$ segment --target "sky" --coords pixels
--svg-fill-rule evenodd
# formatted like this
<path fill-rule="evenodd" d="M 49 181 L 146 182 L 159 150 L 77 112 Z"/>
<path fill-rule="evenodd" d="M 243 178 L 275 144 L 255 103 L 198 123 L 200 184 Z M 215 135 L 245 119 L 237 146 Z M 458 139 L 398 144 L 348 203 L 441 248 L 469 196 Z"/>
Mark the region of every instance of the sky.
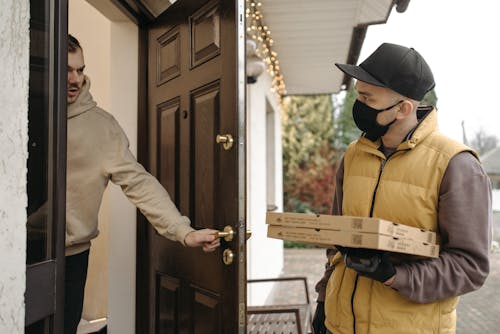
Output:
<path fill-rule="evenodd" d="M 386 24 L 369 26 L 359 60 L 360 62 L 370 55 L 381 43 L 388 42 L 412 47 L 424 57 L 432 69 L 436 85 L 435 90 L 438 97 L 438 121 L 442 132 L 458 141 L 462 141 L 462 129 L 461 122 L 464 121 L 467 137 L 470 142 L 474 134 L 482 128 L 487 134 L 494 135 L 500 139 L 500 0 L 411 0 L 408 9 L 402 14 L 393 9 Z"/>

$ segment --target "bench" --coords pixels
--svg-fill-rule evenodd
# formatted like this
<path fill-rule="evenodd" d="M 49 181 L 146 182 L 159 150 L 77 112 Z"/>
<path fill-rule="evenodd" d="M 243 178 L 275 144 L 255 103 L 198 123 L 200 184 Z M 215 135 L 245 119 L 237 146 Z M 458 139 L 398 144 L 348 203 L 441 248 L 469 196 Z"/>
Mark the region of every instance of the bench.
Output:
<path fill-rule="evenodd" d="M 256 279 L 247 280 L 248 284 L 263 283 L 270 282 L 277 283 L 273 289 L 279 288 L 279 284 L 284 282 L 301 281 L 304 287 L 304 298 L 302 302 L 272 304 L 270 305 L 247 306 L 247 334 L 307 334 L 312 333 L 311 325 L 312 323 L 312 318 L 307 281 L 307 277 L 278 277 L 280 278 Z"/>

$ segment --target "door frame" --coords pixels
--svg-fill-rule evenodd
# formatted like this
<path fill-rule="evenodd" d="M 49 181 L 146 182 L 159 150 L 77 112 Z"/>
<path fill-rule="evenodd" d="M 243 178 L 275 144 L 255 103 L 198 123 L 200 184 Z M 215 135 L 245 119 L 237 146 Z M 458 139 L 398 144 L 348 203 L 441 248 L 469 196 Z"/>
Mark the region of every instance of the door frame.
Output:
<path fill-rule="evenodd" d="M 227 0 L 235 1 L 237 29 L 237 53 L 236 58 L 239 64 L 236 78 L 238 97 L 237 102 L 238 132 L 237 136 L 238 162 L 238 227 L 237 234 L 238 238 L 239 258 L 234 260 L 238 264 L 238 334 L 246 334 L 246 237 L 246 105 L 246 75 L 245 71 L 246 61 L 245 53 L 246 29 L 245 0 Z M 149 122 L 148 115 L 148 26 L 155 18 L 139 0 L 110 0 L 134 22 L 138 25 L 139 65 L 138 85 L 137 152 L 137 160 L 144 166 L 146 170 L 150 170 L 149 162 L 148 127 Z M 148 235 L 147 231 L 149 223 L 141 213 L 137 210 L 136 263 L 136 333 L 147 333 L 148 323 L 147 316 L 155 306 L 148 304 L 147 294 L 139 291 L 148 291 L 148 278 L 149 258 L 147 246 L 148 242 Z"/>
<path fill-rule="evenodd" d="M 147 73 L 148 55 L 148 40 L 147 25 L 153 21 L 154 17 L 138 0 L 111 0 L 113 4 L 132 20 L 138 27 L 138 89 L 137 136 L 137 160 L 146 170 L 150 170 L 148 155 L 149 154 L 148 137 L 140 134 L 148 133 L 148 77 Z M 147 313 L 148 315 L 152 306 L 148 304 L 147 294 L 139 293 L 146 287 L 146 292 L 149 284 L 147 273 L 149 266 L 149 257 L 147 253 L 148 235 L 147 230 L 148 226 L 148 222 L 144 216 L 137 209 L 136 226 L 136 282 L 135 323 L 135 333 L 146 333 L 148 328 Z"/>
<path fill-rule="evenodd" d="M 246 205 L 246 187 L 247 183 L 246 174 L 246 74 L 246 14 L 245 10 L 246 6 L 244 0 L 236 0 L 236 14 L 235 22 L 237 22 L 237 30 L 236 34 L 237 38 L 237 60 L 238 64 L 237 75 L 237 85 L 238 99 L 237 103 L 238 125 L 238 189 L 238 214 L 239 220 L 237 233 L 238 237 L 239 256 L 238 263 L 245 263 L 238 266 L 238 285 L 239 317 L 238 334 L 246 334 L 246 311 L 247 289 L 246 284 L 247 276 L 246 267 L 247 249 L 246 244 L 247 240 L 246 236 L 247 228 Z"/>
<path fill-rule="evenodd" d="M 52 333 L 58 333 L 63 329 L 64 315 L 64 275 L 65 253 L 66 181 L 66 145 L 67 103 L 66 99 L 67 73 L 67 42 L 68 8 L 67 0 L 49 0 L 49 46 L 50 50 L 49 63 L 49 89 L 48 150 L 47 157 L 48 161 L 47 204 L 48 210 L 46 252 L 46 260 L 38 263 L 26 265 L 25 327 L 45 318 L 51 318 L 44 329 Z"/>

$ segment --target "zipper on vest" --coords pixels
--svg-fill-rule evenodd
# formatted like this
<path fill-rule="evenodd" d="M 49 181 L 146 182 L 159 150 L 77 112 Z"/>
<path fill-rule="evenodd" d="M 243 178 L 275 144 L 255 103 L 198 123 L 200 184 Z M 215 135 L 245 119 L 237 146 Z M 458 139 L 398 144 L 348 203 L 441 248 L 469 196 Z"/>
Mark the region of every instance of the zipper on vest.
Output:
<path fill-rule="evenodd" d="M 387 161 L 387 160 L 390 156 L 388 158 L 381 161 L 381 164 L 377 181 L 373 194 L 371 206 L 370 211 L 370 215 L 368 216 L 372 217 L 374 208 L 375 199 L 378 188 L 383 170 Z M 354 288 L 351 297 L 351 307 L 353 318 L 353 334 L 356 334 L 356 318 L 354 310 L 354 300 L 358 282 L 359 278 L 359 274 L 356 274 L 355 282 L 354 284 Z"/>
<path fill-rule="evenodd" d="M 370 209 L 369 217 L 373 217 L 373 213 L 376 195 L 379 185 L 381 178 L 382 173 L 385 166 L 388 160 L 392 157 L 399 152 L 409 151 L 409 149 L 404 149 L 406 150 L 396 151 L 387 156 L 386 159 L 381 160 L 381 165 L 379 171 L 379 173 L 376 185 L 373 193 L 371 206 Z"/>
<path fill-rule="evenodd" d="M 369 217 L 372 217 L 373 215 L 374 206 L 376 195 L 380 181 L 383 170 L 387 161 L 386 159 L 385 159 L 381 161 L 381 165 L 379 171 L 379 173 L 376 185 L 373 193 L 371 206 L 370 210 Z"/>
<path fill-rule="evenodd" d="M 378 176 L 377 182 L 373 193 L 372 200 L 369 217 L 373 217 L 373 213 L 375 200 L 381 177 L 383 170 L 389 158 L 393 156 L 397 151 L 391 154 L 385 159 L 382 160 L 381 163 Z M 356 274 L 356 280 L 355 278 L 354 288 L 351 297 L 351 307 L 353 318 L 353 334 L 356 334 L 356 318 L 354 310 L 354 300 L 358 282 L 359 276 L 359 274 Z"/>
<path fill-rule="evenodd" d="M 356 318 L 354 310 L 354 303 L 355 293 L 356 293 L 359 276 L 359 274 L 356 274 L 356 276 L 353 291 L 351 297 L 351 307 L 353 318 L 353 334 L 356 334 Z"/>

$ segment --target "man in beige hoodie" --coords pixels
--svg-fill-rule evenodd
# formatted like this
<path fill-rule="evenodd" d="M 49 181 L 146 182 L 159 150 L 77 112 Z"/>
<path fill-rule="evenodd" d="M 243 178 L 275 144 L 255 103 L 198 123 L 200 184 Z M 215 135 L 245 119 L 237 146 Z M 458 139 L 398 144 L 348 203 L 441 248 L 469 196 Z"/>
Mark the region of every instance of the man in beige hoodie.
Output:
<path fill-rule="evenodd" d="M 189 247 L 202 247 L 207 253 L 220 246 L 214 230 L 206 229 L 196 231 L 190 227 L 189 218 L 181 215 L 160 183 L 139 164 L 129 150 L 127 137 L 113 116 L 99 108 L 89 92 L 90 80 L 84 73 L 85 66 L 82 48 L 76 38 L 68 35 L 68 71 L 67 94 L 68 112 L 67 135 L 67 177 L 66 222 L 65 311 L 65 334 L 75 334 L 82 313 L 84 289 L 86 281 L 90 241 L 98 235 L 98 212 L 104 191 L 109 180 L 120 186 L 125 194 L 139 209 L 160 234 L 171 240 L 178 241 Z"/>

